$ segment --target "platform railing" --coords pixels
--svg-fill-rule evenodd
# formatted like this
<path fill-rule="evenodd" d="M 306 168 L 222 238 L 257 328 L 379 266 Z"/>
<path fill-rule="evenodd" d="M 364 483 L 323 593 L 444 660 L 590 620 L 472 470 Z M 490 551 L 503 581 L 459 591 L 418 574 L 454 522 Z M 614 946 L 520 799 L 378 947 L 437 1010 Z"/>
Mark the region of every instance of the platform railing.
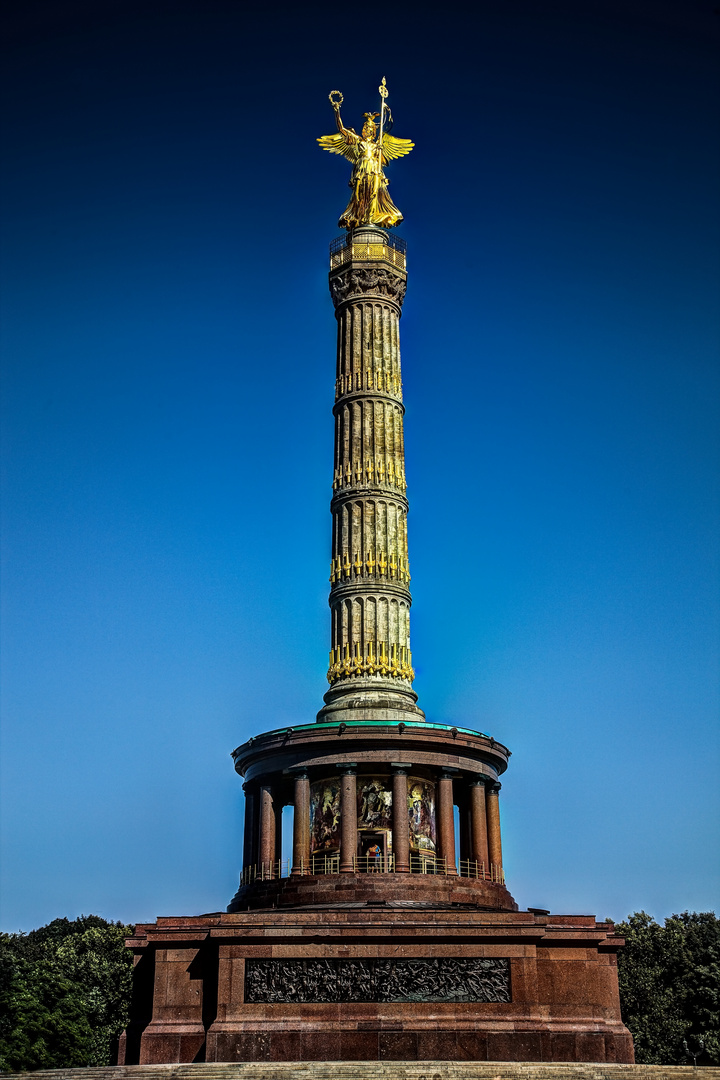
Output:
<path fill-rule="evenodd" d="M 505 884 L 505 878 L 502 866 L 500 864 L 479 862 L 472 860 L 461 860 L 458 865 L 458 870 L 461 877 L 473 878 L 477 880 L 484 880 L 503 885 Z"/>
<path fill-rule="evenodd" d="M 403 239 L 390 233 L 385 233 L 371 238 L 367 233 L 362 240 L 351 234 L 342 235 L 331 242 L 330 249 L 331 271 L 354 260 L 367 261 L 383 260 L 402 270 L 406 270 L 406 244 Z"/>
<path fill-rule="evenodd" d="M 311 855 L 310 866 L 309 870 L 305 870 L 303 860 L 301 860 L 300 873 L 310 873 L 317 875 L 335 874 L 339 873 L 340 859 L 339 853 L 325 854 L 316 854 Z"/>
<path fill-rule="evenodd" d="M 353 856 L 353 873 L 395 873 L 395 860 L 393 854 L 386 856 L 381 854 L 377 856 L 370 855 L 358 856 Z"/>
<path fill-rule="evenodd" d="M 299 866 L 293 867 L 292 860 L 282 860 L 244 867 L 240 876 L 241 887 L 261 882 L 277 880 L 297 875 L 302 876 L 308 875 L 317 876 L 340 874 L 340 858 L 338 852 L 326 854 L 313 854 L 307 864 L 301 859 Z M 505 885 L 505 878 L 502 865 L 461 859 L 456 869 L 445 860 L 431 852 L 411 852 L 410 861 L 410 873 L 445 876 L 457 874 L 461 877 Z M 372 874 L 392 874 L 397 872 L 394 854 L 386 855 L 375 855 L 353 856 L 353 873 Z"/>
<path fill-rule="evenodd" d="M 438 875 L 447 875 L 447 861 L 437 856 L 431 852 L 422 851 L 420 852 L 412 852 L 410 856 L 410 869 L 412 873 L 416 873 Z"/>
<path fill-rule="evenodd" d="M 292 869 L 292 863 L 288 860 L 269 862 L 243 867 L 240 877 L 240 886 L 252 885 L 258 882 L 276 880 L 289 877 Z"/>

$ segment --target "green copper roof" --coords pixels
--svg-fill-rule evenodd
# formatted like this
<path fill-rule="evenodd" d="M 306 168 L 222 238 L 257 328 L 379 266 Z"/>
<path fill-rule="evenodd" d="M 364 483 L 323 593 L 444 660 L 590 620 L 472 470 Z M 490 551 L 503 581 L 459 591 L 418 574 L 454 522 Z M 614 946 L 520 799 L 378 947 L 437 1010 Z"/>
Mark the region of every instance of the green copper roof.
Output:
<path fill-rule="evenodd" d="M 263 732 L 254 739 L 272 735 L 280 735 L 292 732 L 309 731 L 315 730 L 320 731 L 338 727 L 342 725 L 345 729 L 377 727 L 386 728 L 395 726 L 399 727 L 401 723 L 404 728 L 410 728 L 422 730 L 438 730 L 450 732 L 454 730 L 460 733 L 487 738 L 492 738 L 485 733 L 476 730 L 455 725 L 424 722 L 413 724 L 406 721 L 381 721 L 359 720 L 357 721 L 338 721 L 291 726 Z"/>

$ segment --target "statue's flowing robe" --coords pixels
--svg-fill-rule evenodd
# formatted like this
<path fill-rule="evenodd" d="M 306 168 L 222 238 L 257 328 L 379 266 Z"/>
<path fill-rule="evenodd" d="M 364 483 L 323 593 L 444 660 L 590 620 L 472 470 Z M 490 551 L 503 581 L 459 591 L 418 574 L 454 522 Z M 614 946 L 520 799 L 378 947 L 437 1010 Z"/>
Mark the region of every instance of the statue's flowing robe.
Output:
<path fill-rule="evenodd" d="M 382 170 L 381 149 L 374 141 L 360 139 L 356 147 L 357 156 L 349 184 L 352 194 L 348 205 L 339 220 L 339 226 L 345 228 L 353 228 L 363 224 L 374 224 L 385 227 L 391 227 L 399 224 L 403 220 L 403 216 L 394 204 L 388 192 L 388 182 Z"/>

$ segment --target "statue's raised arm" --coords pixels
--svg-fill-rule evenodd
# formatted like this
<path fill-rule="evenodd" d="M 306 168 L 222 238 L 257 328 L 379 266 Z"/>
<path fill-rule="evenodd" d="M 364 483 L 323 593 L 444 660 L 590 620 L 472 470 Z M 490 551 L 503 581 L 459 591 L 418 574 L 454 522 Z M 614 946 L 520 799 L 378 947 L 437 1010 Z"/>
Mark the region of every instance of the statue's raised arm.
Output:
<path fill-rule="evenodd" d="M 385 103 L 387 92 L 384 78 L 380 88 L 381 100 L 381 113 L 364 113 L 365 120 L 360 137 L 354 130 L 343 125 L 340 115 L 340 108 L 343 98 L 339 91 L 332 91 L 329 98 L 335 112 L 338 133 L 322 137 L 317 140 L 322 148 L 343 156 L 354 165 L 349 184 L 353 195 L 338 224 L 348 229 L 370 224 L 387 228 L 399 224 L 403 217 L 394 205 L 388 193 L 388 181 L 382 168 L 391 160 L 408 154 L 415 146 L 410 139 L 395 138 L 382 128 L 389 112 Z M 380 116 L 379 133 L 376 120 Z"/>
<path fill-rule="evenodd" d="M 317 139 L 321 147 L 335 154 L 341 154 L 354 164 L 357 158 L 357 149 L 360 139 L 353 129 L 344 128 L 340 115 L 340 108 L 343 98 L 339 91 L 332 91 L 329 98 L 335 112 L 338 133 L 321 137 Z"/>

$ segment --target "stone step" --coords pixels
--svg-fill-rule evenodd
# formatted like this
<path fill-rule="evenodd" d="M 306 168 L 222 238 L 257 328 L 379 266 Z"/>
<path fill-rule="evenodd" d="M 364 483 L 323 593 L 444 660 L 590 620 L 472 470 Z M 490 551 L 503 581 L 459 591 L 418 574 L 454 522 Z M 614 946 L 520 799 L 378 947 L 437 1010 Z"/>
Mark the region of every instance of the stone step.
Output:
<path fill-rule="evenodd" d="M 38 1070 L 31 1073 L 4 1074 L 3 1080 L 101 1080 L 720 1080 L 720 1067 L 706 1067 L 579 1063 L 461 1062 L 436 1061 L 418 1062 L 386 1061 L 353 1061 L 349 1062 L 261 1062 L 146 1065 L 48 1070 Z"/>

